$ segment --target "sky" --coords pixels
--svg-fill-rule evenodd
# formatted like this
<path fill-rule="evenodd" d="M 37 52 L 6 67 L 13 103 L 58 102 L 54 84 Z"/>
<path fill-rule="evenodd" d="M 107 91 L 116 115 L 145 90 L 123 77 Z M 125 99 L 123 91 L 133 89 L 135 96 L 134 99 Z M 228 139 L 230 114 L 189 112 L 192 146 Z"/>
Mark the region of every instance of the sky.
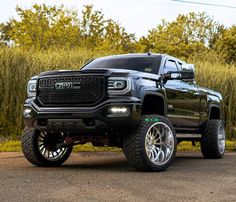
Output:
<path fill-rule="evenodd" d="M 113 19 L 126 29 L 130 33 L 134 33 L 138 37 L 144 36 L 148 34 L 148 30 L 153 28 L 164 19 L 168 21 L 172 21 L 180 14 L 186 14 L 193 11 L 196 12 L 201 12 L 205 11 L 209 16 L 214 18 L 218 22 L 228 27 L 236 23 L 236 0 L 183 0 L 186 1 L 211 4 L 223 5 L 221 6 L 210 6 L 197 4 L 178 2 L 179 0 L 9 0 L 5 1 L 2 0 L 0 4 L 0 22 L 6 22 L 9 18 L 16 17 L 15 7 L 18 5 L 24 8 L 29 8 L 35 3 L 39 4 L 44 3 L 48 5 L 59 5 L 64 4 L 65 8 L 77 9 L 80 14 L 83 7 L 83 5 L 92 4 L 96 10 L 101 10 L 104 14 L 106 19 Z M 234 8 L 225 8 L 228 6 L 232 7 Z"/>

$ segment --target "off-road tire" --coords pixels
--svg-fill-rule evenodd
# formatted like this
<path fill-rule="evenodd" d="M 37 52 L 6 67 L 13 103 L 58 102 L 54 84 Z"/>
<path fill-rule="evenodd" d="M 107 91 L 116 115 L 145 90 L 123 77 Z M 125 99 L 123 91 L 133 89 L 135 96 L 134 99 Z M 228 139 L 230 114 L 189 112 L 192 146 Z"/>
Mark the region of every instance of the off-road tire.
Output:
<path fill-rule="evenodd" d="M 130 165 L 136 169 L 136 170 L 143 171 L 147 171 L 151 172 L 158 171 L 163 171 L 167 169 L 172 163 L 175 157 L 176 151 L 176 147 L 177 143 L 175 130 L 174 129 L 170 121 L 166 118 L 162 116 L 158 115 L 149 115 L 145 116 L 142 116 L 142 118 L 140 124 L 138 128 L 134 133 L 127 135 L 124 136 L 123 141 L 123 151 Z M 172 155 L 169 160 L 165 164 L 161 165 L 155 165 L 147 156 L 145 149 L 145 140 L 146 134 L 148 130 L 152 125 L 154 123 L 145 121 L 148 119 L 158 119 L 158 122 L 162 122 L 166 124 L 171 130 L 173 134 L 174 138 L 174 146 Z"/>
<path fill-rule="evenodd" d="M 202 135 L 201 142 L 201 150 L 204 157 L 204 158 L 211 159 L 219 159 L 223 157 L 224 153 L 220 153 L 218 142 L 218 134 L 219 130 L 218 130 L 220 126 L 224 126 L 223 122 L 220 120 L 209 120 L 206 127 L 204 134 Z"/>
<path fill-rule="evenodd" d="M 59 166 L 67 160 L 70 155 L 72 151 L 72 146 L 68 146 L 68 148 L 64 155 L 59 159 L 57 160 L 49 160 L 43 157 L 43 156 L 40 152 L 37 145 L 37 139 L 40 132 L 38 129 L 25 128 L 22 135 L 21 140 L 22 146 L 22 150 L 24 155 L 29 162 L 35 165 L 45 167 L 54 167 Z"/>

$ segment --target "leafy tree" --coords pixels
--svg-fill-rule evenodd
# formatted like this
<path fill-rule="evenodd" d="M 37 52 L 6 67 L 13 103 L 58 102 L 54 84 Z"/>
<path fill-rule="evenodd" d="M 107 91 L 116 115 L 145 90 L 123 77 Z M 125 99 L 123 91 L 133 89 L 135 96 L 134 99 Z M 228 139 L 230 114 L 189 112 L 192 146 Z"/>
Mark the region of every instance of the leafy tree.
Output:
<path fill-rule="evenodd" d="M 121 53 L 126 52 L 124 53 L 131 52 L 135 52 L 135 38 L 134 34 L 128 34 L 123 27 L 122 27 L 117 23 L 112 20 L 107 20 L 103 36 L 100 42 L 99 43 L 98 49 L 101 50 L 105 51 L 108 50 L 112 50 L 113 53 Z"/>
<path fill-rule="evenodd" d="M 82 40 L 85 47 L 92 49 L 102 51 L 110 51 L 116 53 L 126 52 L 130 52 L 134 51 L 135 38 L 133 34 L 128 34 L 123 27 L 122 27 L 117 23 L 110 19 L 106 20 L 103 15 L 101 11 L 94 11 L 92 5 L 87 5 L 82 12 L 83 15 L 80 21 L 82 34 Z"/>
<path fill-rule="evenodd" d="M 167 22 L 164 20 L 155 28 L 150 30 L 148 36 L 140 39 L 138 47 L 146 51 L 151 50 L 155 52 L 161 52 L 168 53 L 174 55 L 178 57 L 184 57 L 186 58 L 194 52 L 200 52 L 204 50 L 211 45 L 212 39 L 214 35 L 215 38 L 220 25 L 216 23 L 208 16 L 204 13 L 193 13 L 193 12 L 186 15 L 179 15 L 175 21 L 171 22 Z"/>
<path fill-rule="evenodd" d="M 80 21 L 81 28 L 82 32 L 82 40 L 84 45 L 89 48 L 95 48 L 98 44 L 99 42 L 102 38 L 105 28 L 104 26 L 105 22 L 104 16 L 101 11 L 93 11 L 93 6 L 91 5 L 86 5 L 84 8 L 83 12 L 82 10 L 82 18 Z"/>
<path fill-rule="evenodd" d="M 0 26 L 0 45 L 8 45 L 10 42 L 10 38 L 8 34 L 6 34 L 10 31 L 8 30 L 11 30 L 11 24 L 9 23 L 3 24 L 5 23 L 1 23 Z"/>
<path fill-rule="evenodd" d="M 31 47 L 39 49 L 45 49 L 51 46 L 65 45 L 68 41 L 69 38 L 72 44 L 76 42 L 77 35 L 80 33 L 79 27 L 76 26 L 77 22 L 76 15 L 73 11 L 70 12 L 66 10 L 62 6 L 58 8 L 56 6 L 48 7 L 45 4 L 41 5 L 34 4 L 32 9 L 23 9 L 19 7 L 15 8 L 21 20 L 12 19 L 4 25 L 1 26 L 2 40 L 7 41 L 12 40 L 16 46 L 26 47 L 27 48 Z"/>
<path fill-rule="evenodd" d="M 224 30 L 221 36 L 216 42 L 215 45 L 215 47 L 218 53 L 222 54 L 226 62 L 230 63 L 232 62 L 236 62 L 236 26 L 232 26 L 232 27 L 226 30 Z"/>
<path fill-rule="evenodd" d="M 78 47 L 84 47 L 93 50 L 101 50 L 117 52 L 127 52 L 134 51 L 135 38 L 133 34 L 128 34 L 122 26 L 110 19 L 106 20 L 102 12 L 100 11 L 94 10 L 92 5 L 86 5 L 83 10 L 81 20 L 76 11 L 66 9 L 62 6 L 58 7 L 54 6 L 48 8 L 45 4 L 39 5 L 35 3 L 31 9 L 23 9 L 17 6 L 16 10 L 21 20 L 12 19 L 5 23 L 0 25 L 0 44 L 9 44 L 11 41 L 16 46 L 27 48 L 44 49 L 48 49 L 52 47 L 67 47 L 71 48 Z"/>
<path fill-rule="evenodd" d="M 62 48 L 61 47 L 73 48 L 78 47 L 98 51 L 103 51 L 113 53 L 142 52 L 146 52 L 150 50 L 156 52 L 168 53 L 177 57 L 187 58 L 193 54 L 203 53 L 211 49 L 224 54 L 224 58 L 229 61 L 235 61 L 235 47 L 234 43 L 235 39 L 235 26 L 228 30 L 217 23 L 205 13 L 190 13 L 186 15 L 179 15 L 174 22 L 168 22 L 164 20 L 153 29 L 149 30 L 149 34 L 145 37 L 141 37 L 137 43 L 134 34 L 127 33 L 125 29 L 116 22 L 110 19 L 105 19 L 104 14 L 100 11 L 94 10 L 92 5 L 85 5 L 80 19 L 77 11 L 65 9 L 63 6 L 50 6 L 34 4 L 31 9 L 24 9 L 17 7 L 16 9 L 19 19 L 12 19 L 4 23 L 0 24 L 0 45 L 8 45 L 17 46 L 29 49 L 33 48 L 38 49 L 48 49 L 52 47 Z"/>

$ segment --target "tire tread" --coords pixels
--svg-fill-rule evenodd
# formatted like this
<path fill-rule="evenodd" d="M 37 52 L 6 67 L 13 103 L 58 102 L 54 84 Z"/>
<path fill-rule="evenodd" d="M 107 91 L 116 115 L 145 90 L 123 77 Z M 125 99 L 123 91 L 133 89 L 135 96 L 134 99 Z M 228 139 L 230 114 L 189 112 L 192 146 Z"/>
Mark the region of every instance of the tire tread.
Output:
<path fill-rule="evenodd" d="M 162 171 L 166 170 L 173 161 L 175 156 L 176 150 L 176 138 L 175 131 L 172 125 L 168 119 L 162 116 L 158 115 L 150 115 L 146 116 L 143 116 L 139 126 L 136 132 L 128 135 L 124 137 L 123 144 L 123 151 L 128 161 L 131 165 L 133 167 L 137 170 L 142 171 Z M 170 127 L 174 134 L 175 142 L 175 147 L 171 158 L 166 164 L 158 166 L 153 164 L 147 158 L 143 147 L 144 135 L 145 135 L 147 130 L 150 126 L 150 123 L 145 122 L 146 117 L 147 118 L 157 118 L 161 121 L 165 123 Z"/>
<path fill-rule="evenodd" d="M 201 142 L 201 150 L 204 157 L 204 158 L 213 159 L 218 159 L 222 158 L 224 154 L 220 154 L 218 146 L 218 126 L 219 128 L 220 124 L 223 124 L 221 120 L 215 119 L 208 121 L 204 134 L 202 135 Z"/>
<path fill-rule="evenodd" d="M 72 151 L 72 146 L 69 146 L 68 150 L 66 151 L 67 153 L 60 159 L 56 161 L 51 161 L 46 159 L 42 156 L 38 150 L 37 145 L 37 134 L 39 131 L 33 128 L 25 128 L 21 137 L 22 150 L 24 155 L 29 162 L 37 166 L 50 167 L 58 166 L 65 162 L 68 158 L 70 154 Z"/>

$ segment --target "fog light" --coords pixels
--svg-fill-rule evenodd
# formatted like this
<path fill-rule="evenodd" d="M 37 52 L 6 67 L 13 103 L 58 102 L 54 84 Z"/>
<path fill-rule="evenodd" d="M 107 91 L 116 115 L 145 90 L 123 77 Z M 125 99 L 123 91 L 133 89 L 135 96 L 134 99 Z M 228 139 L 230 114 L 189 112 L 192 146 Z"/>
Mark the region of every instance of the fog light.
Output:
<path fill-rule="evenodd" d="M 128 111 L 127 107 L 111 107 L 110 110 L 112 113 L 127 113 Z"/>
<path fill-rule="evenodd" d="M 131 111 L 129 107 L 125 106 L 112 106 L 108 108 L 108 115 L 106 116 L 111 117 L 127 117 L 129 116 Z"/>
<path fill-rule="evenodd" d="M 31 108 L 26 108 L 23 110 L 23 114 L 25 118 L 30 118 L 31 116 L 31 110 L 32 112 Z"/>

